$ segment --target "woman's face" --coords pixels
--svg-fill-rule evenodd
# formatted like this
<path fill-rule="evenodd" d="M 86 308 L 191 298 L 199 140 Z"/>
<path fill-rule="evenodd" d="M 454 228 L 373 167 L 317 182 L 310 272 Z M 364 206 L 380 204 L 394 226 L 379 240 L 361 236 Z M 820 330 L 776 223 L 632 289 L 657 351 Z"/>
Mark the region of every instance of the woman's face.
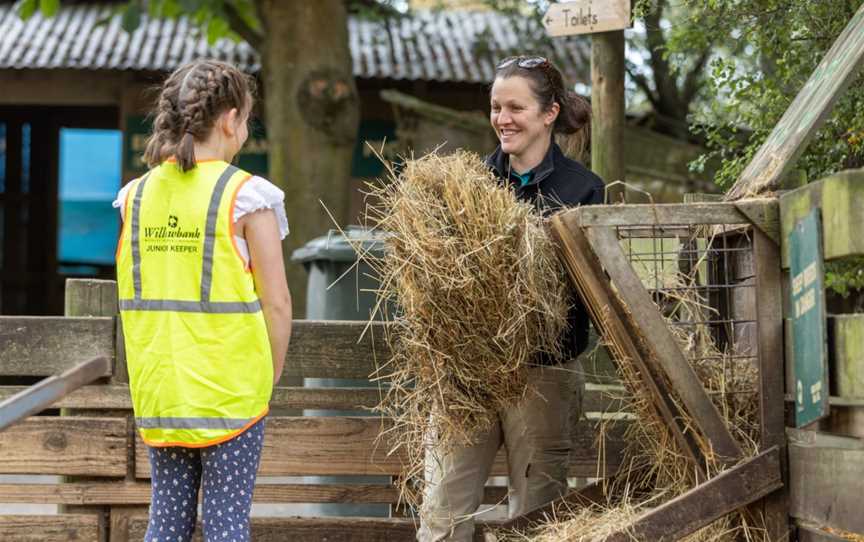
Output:
<path fill-rule="evenodd" d="M 518 157 L 535 147 L 545 148 L 548 144 L 554 122 L 558 112 L 558 104 L 553 104 L 549 111 L 542 111 L 541 106 L 533 94 L 529 80 L 518 75 L 505 78 L 495 78 L 490 95 L 491 101 L 490 120 L 502 147 L 503 152 Z"/>

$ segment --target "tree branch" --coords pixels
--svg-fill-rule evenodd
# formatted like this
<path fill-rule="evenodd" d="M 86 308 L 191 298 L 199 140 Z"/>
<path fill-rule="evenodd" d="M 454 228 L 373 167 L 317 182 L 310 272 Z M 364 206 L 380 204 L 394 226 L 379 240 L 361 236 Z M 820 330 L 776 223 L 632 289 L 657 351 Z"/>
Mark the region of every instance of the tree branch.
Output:
<path fill-rule="evenodd" d="M 223 1 L 223 8 L 231 30 L 240 36 L 254 49 L 260 52 L 262 46 L 264 41 L 264 34 L 251 26 L 245 21 L 236 8 L 230 1 Z"/>
<path fill-rule="evenodd" d="M 649 62 L 653 75 L 657 96 L 657 102 L 655 110 L 659 113 L 670 116 L 674 116 L 679 95 L 677 85 L 668 61 L 663 56 L 663 52 L 666 47 L 666 41 L 660 24 L 662 19 L 664 9 L 666 4 L 666 0 L 658 0 L 655 9 L 645 14 L 646 43 L 650 56 Z"/>
<path fill-rule="evenodd" d="M 657 98 L 646 77 L 641 73 L 635 72 L 628 64 L 625 68 L 627 73 L 645 94 L 655 111 L 659 108 L 659 103 Z"/>
<path fill-rule="evenodd" d="M 710 57 L 711 53 L 710 47 L 706 47 L 702 52 L 689 72 L 686 74 L 682 94 L 682 99 L 686 104 L 690 104 L 702 85 L 704 78 L 704 67 Z"/>

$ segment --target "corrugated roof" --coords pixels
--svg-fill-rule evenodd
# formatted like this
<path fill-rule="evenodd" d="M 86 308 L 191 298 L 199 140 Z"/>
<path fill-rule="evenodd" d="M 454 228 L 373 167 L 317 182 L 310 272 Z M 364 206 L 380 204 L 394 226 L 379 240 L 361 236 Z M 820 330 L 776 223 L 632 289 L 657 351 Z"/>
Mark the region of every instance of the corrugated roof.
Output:
<path fill-rule="evenodd" d="M 47 19 L 37 13 L 27 21 L 21 21 L 11 3 L 1 3 L 0 8 L 0 69 L 43 69 L 138 70 L 169 71 L 189 60 L 204 56 L 226 60 L 252 72 L 260 70 L 259 56 L 247 43 L 223 39 L 210 47 L 186 19 L 172 20 L 143 19 L 140 27 L 131 36 L 121 29 L 119 16 L 113 16 L 108 24 L 96 24 L 111 15 L 111 6 L 99 3 L 64 5 L 55 17 Z M 544 31 L 528 20 L 518 20 L 493 11 L 424 11 L 384 23 L 353 17 L 349 21 L 349 40 L 355 77 L 460 82 L 488 82 L 493 78 L 494 60 L 519 49 L 527 30 L 541 36 Z M 589 72 L 589 54 L 587 41 L 578 39 L 554 39 L 554 54 L 549 52 L 571 79 L 585 82 Z"/>

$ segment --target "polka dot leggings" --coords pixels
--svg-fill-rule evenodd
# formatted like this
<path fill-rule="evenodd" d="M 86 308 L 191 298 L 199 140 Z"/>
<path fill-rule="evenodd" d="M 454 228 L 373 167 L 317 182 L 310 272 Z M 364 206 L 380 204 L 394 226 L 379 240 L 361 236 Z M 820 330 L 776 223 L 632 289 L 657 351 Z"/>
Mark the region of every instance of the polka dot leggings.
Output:
<path fill-rule="evenodd" d="M 228 441 L 206 448 L 148 447 L 152 478 L 152 496 L 148 527 L 144 542 L 191 542 L 197 519 L 199 485 L 203 491 L 202 517 L 203 537 L 206 542 L 248 542 L 250 538 L 249 518 L 256 475 L 260 459 L 264 430 L 264 418 L 244 432 Z"/>

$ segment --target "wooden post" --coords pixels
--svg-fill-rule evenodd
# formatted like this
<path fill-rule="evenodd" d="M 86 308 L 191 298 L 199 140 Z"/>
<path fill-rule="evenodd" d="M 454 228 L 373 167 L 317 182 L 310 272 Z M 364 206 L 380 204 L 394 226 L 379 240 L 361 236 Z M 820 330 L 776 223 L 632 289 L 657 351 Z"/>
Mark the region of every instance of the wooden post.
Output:
<path fill-rule="evenodd" d="M 116 281 L 91 279 L 68 279 L 66 284 L 64 300 L 64 316 L 74 317 L 99 316 L 118 316 L 117 286 Z M 106 506 L 84 506 L 60 505 L 57 510 L 63 513 L 96 513 L 99 517 L 101 542 L 106 542 L 109 529 L 110 507 Z M 119 416 L 131 418 L 131 413 L 127 411 L 117 411 L 74 409 L 61 409 L 61 415 L 72 415 Z M 127 478 L 131 475 L 134 479 L 134 452 L 130 451 L 130 459 L 127 470 Z M 64 482 L 73 482 L 88 481 L 84 477 L 64 477 Z M 117 374 L 117 367 L 122 363 L 125 367 L 125 362 L 118 353 L 116 357 L 114 374 Z M 134 440 L 129 440 L 130 446 L 134 446 Z"/>
<path fill-rule="evenodd" d="M 756 286 L 756 317 L 758 329 L 758 343 L 761 450 L 776 446 L 779 451 L 782 478 L 784 482 L 788 481 L 786 451 L 784 385 L 784 359 L 781 274 L 779 245 L 759 229 L 753 228 L 753 258 Z M 761 510 L 764 515 L 768 538 L 773 541 L 789 540 L 788 497 L 785 489 L 766 497 Z"/>
<path fill-rule="evenodd" d="M 624 83 L 625 73 L 625 51 L 623 30 L 592 34 L 591 74 L 592 82 L 591 167 L 607 184 L 616 181 L 625 179 L 625 167 L 623 157 L 623 133 L 625 118 Z M 607 202 L 617 201 L 624 193 L 623 187 L 614 187 L 607 192 Z"/>

